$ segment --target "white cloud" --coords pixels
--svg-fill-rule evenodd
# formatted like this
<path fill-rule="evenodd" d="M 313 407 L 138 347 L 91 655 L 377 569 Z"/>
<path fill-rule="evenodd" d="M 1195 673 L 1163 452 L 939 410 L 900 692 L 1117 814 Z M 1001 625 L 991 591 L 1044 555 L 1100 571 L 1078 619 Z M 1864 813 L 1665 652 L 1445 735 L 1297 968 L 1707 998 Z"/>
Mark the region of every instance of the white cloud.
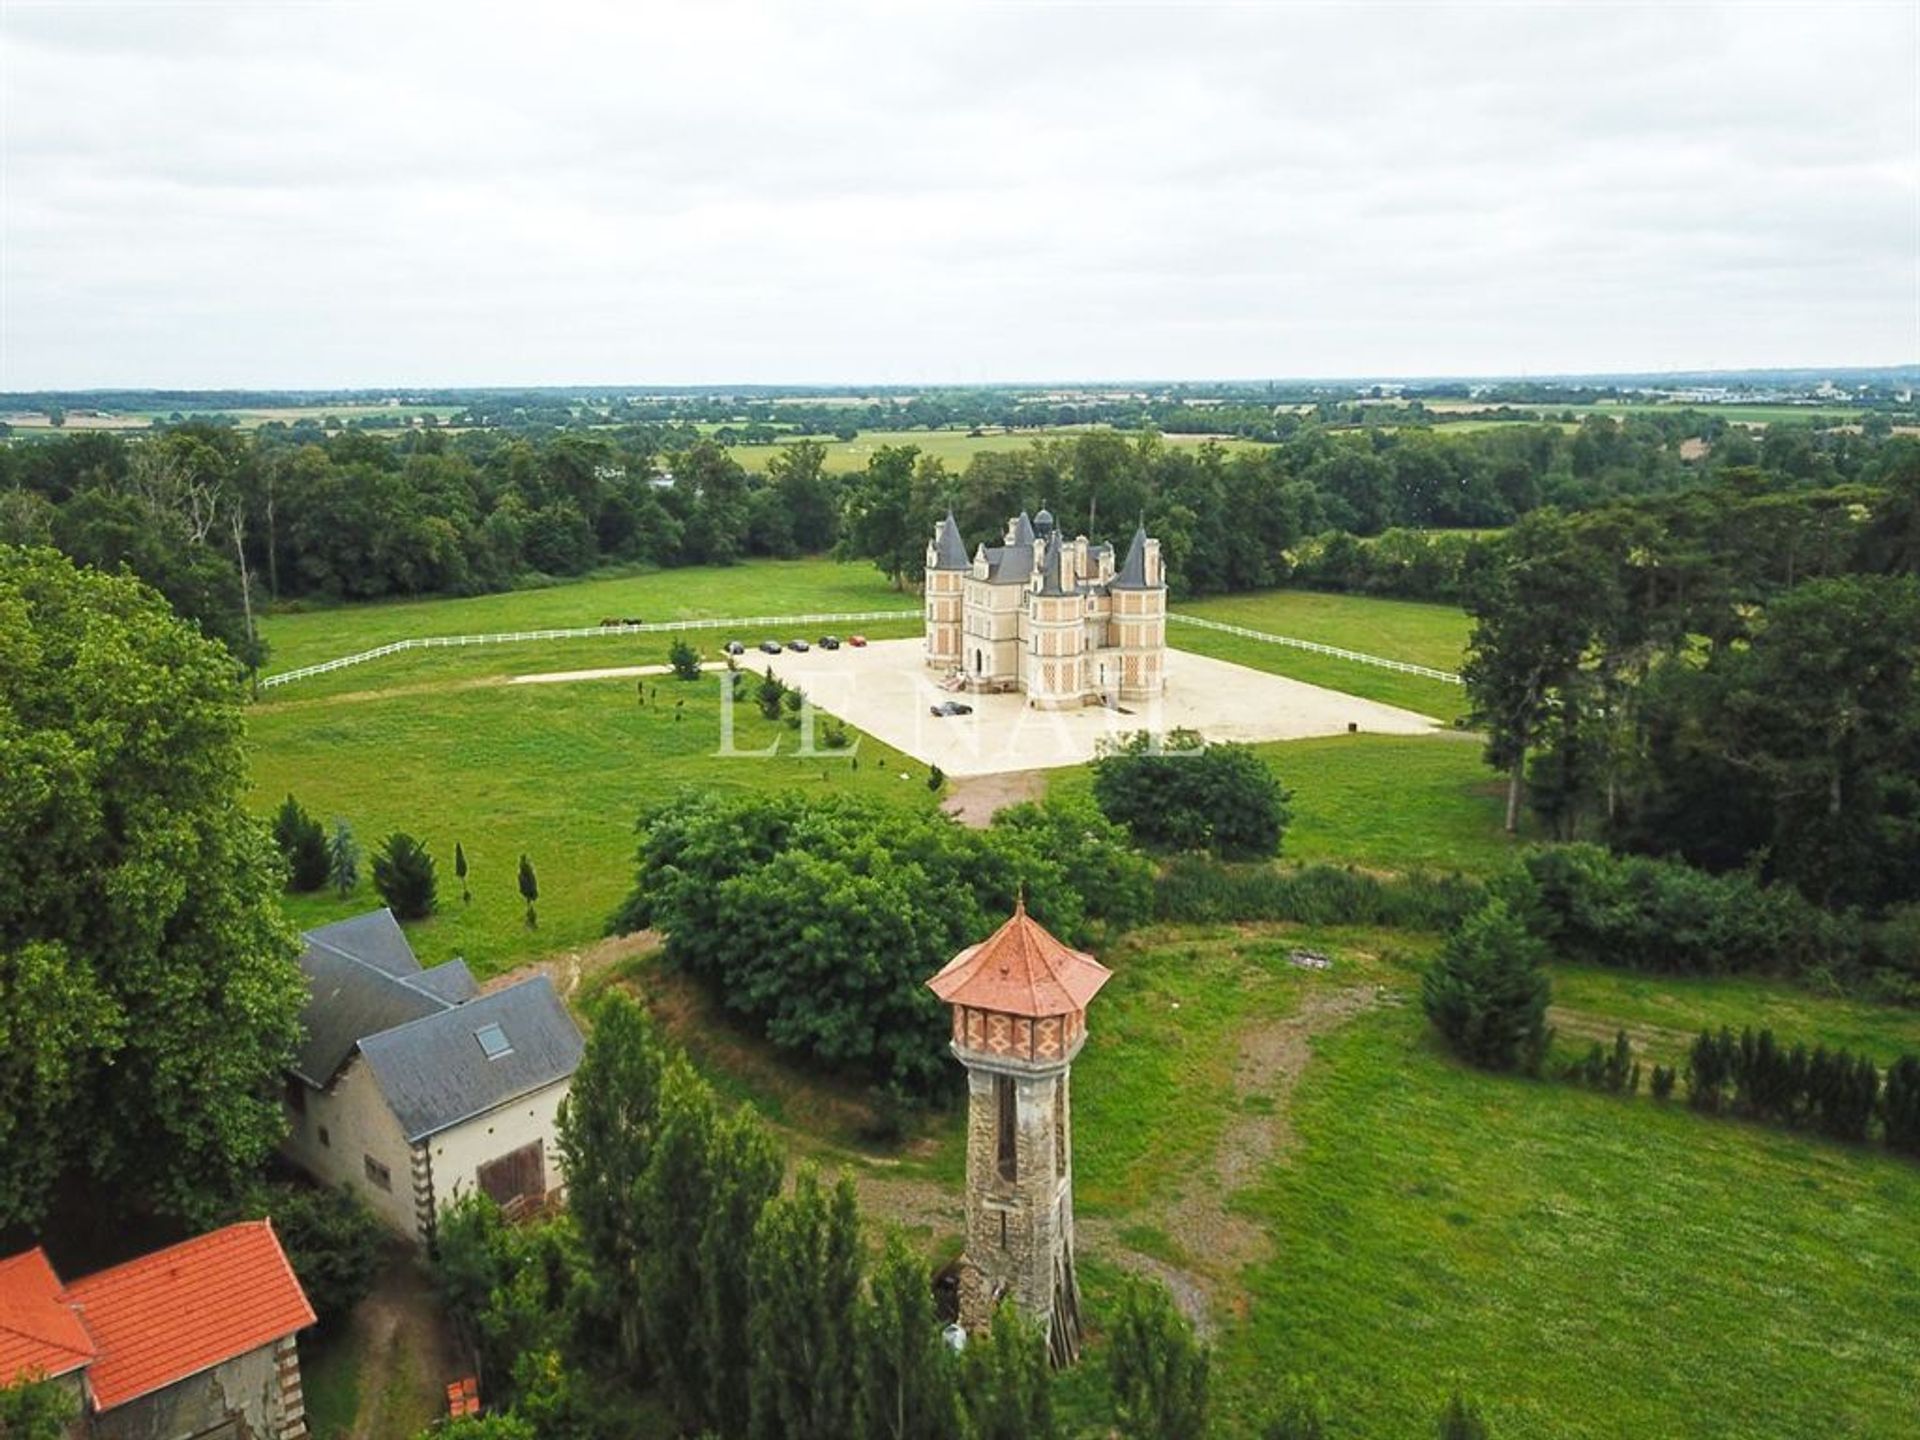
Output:
<path fill-rule="evenodd" d="M 952 380 L 1452 373 L 1908 362 L 1920 354 L 1920 25 L 1912 5 L 1701 8 L 1017 4 L 980 6 L 21 4 L 0 5 L 1 387 Z"/>

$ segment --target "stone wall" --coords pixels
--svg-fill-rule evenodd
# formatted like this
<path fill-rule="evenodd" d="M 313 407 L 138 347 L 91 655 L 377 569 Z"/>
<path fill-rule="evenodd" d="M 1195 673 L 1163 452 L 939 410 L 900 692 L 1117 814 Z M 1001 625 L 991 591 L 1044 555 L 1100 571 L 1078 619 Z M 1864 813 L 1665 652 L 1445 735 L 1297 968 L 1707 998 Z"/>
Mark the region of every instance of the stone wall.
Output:
<path fill-rule="evenodd" d="M 289 1401 L 298 1402 L 297 1361 L 289 1395 L 278 1345 L 267 1345 L 144 1397 L 126 1403 L 95 1417 L 90 1432 L 99 1440 L 249 1440 L 297 1440 L 306 1433 L 302 1413 L 289 1414 Z"/>

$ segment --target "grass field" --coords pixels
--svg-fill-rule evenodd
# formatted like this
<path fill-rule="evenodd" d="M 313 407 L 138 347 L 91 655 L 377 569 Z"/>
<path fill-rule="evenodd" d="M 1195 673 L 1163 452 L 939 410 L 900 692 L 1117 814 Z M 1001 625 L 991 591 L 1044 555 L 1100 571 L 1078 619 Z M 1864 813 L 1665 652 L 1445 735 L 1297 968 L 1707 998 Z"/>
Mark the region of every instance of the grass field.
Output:
<path fill-rule="evenodd" d="M 292 669 L 410 637 L 597 625 L 605 617 L 630 617 L 648 620 L 894 609 L 918 613 L 918 596 L 896 591 L 870 563 L 809 559 L 790 561 L 762 560 L 734 567 L 688 567 L 463 598 L 383 602 L 275 612 L 262 621 L 261 632 L 271 648 L 267 674 Z"/>
<path fill-rule="evenodd" d="M 424 839 L 438 862 L 440 913 L 409 931 L 427 964 L 459 953 L 486 975 L 520 960 L 592 942 L 631 883 L 634 820 L 643 807 L 685 788 L 741 791 L 782 786 L 884 794 L 904 804 L 930 804 L 922 767 L 864 736 L 856 756 L 797 757 L 794 732 L 762 721 L 749 702 L 736 707 L 738 748 L 755 749 L 780 739 L 784 753 L 759 759 L 719 755 L 718 680 L 694 684 L 663 679 L 651 704 L 640 706 L 630 680 L 524 686 L 498 684 L 317 698 L 257 707 L 250 716 L 255 809 L 268 814 L 289 791 L 325 823 L 345 817 L 368 850 L 396 828 Z M 288 912 L 304 927 L 380 905 L 371 885 L 369 861 L 354 894 L 289 897 Z M 514 878 L 522 852 L 531 857 L 540 881 L 539 930 L 526 929 Z M 455 842 L 462 844 L 472 868 L 472 904 L 462 904 L 453 865 Z"/>

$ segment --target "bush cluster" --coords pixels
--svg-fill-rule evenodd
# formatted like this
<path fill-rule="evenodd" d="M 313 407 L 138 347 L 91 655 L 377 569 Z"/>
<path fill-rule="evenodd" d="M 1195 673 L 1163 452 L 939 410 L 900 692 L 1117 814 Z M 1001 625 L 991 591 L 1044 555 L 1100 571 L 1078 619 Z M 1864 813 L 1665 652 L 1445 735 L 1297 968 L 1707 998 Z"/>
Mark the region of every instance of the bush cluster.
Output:
<path fill-rule="evenodd" d="M 1172 858 L 1161 870 L 1155 886 L 1155 916 L 1175 923 L 1219 923 L 1233 921 L 1287 921 L 1316 925 L 1374 925 L 1436 931 L 1451 929 L 1486 900 L 1485 890 L 1478 883 L 1458 875 L 1418 872 L 1382 876 L 1347 867 L 1320 865 L 1286 868 L 1269 865 L 1230 865 L 1195 855 Z"/>
<path fill-rule="evenodd" d="M 1870 1057 L 1818 1047 L 1810 1052 L 1804 1044 L 1782 1045 L 1770 1029 L 1745 1028 L 1737 1037 L 1729 1028 L 1701 1032 L 1690 1050 L 1686 1070 L 1692 1107 L 1709 1112 L 1731 1111 L 1745 1117 L 1788 1126 L 1804 1126 L 1843 1140 L 1864 1141 L 1877 1108 L 1880 1092 L 1879 1072 Z"/>
<path fill-rule="evenodd" d="M 1162 737 L 1139 731 L 1107 749 L 1093 763 L 1093 795 L 1103 813 L 1147 847 L 1177 851 L 1206 851 L 1218 858 L 1237 860 L 1266 859 L 1278 854 L 1289 815 L 1287 793 L 1266 763 L 1247 745 L 1207 744 L 1197 732 L 1176 729 Z"/>
<path fill-rule="evenodd" d="M 1086 944 L 1093 919 L 1120 926 L 1145 916 L 1151 899 L 1151 867 L 1091 805 L 1056 802 L 1014 807 L 985 831 L 969 830 L 937 812 L 915 812 L 857 797 L 810 798 L 788 794 L 742 797 L 690 793 L 642 816 L 636 887 L 612 921 L 616 932 L 653 926 L 667 932 L 667 957 L 706 984 L 727 1007 L 752 1019 L 775 1044 L 910 1093 L 926 1093 L 951 1080 L 945 1013 L 923 983 L 961 949 L 982 939 L 1006 918 L 1022 890 L 1031 913 L 1069 944 Z"/>

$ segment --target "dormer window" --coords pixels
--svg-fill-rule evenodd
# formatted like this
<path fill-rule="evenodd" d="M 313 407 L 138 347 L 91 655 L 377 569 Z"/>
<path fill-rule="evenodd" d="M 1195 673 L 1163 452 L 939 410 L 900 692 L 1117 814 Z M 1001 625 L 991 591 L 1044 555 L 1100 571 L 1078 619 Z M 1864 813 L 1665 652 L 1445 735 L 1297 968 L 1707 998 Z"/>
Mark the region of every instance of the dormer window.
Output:
<path fill-rule="evenodd" d="M 512 1047 L 500 1025 L 496 1024 L 487 1024 L 474 1032 L 476 1039 L 488 1060 L 496 1060 L 512 1054 Z"/>

